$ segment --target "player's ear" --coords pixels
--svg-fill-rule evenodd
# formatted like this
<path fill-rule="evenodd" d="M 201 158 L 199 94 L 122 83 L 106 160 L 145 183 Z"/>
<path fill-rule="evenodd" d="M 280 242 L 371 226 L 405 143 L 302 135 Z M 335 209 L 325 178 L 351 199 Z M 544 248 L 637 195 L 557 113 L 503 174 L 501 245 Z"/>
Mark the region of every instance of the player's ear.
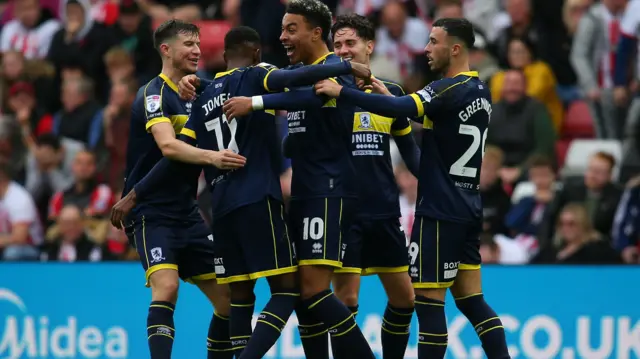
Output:
<path fill-rule="evenodd" d="M 253 57 L 254 59 L 254 63 L 258 63 L 261 62 L 261 50 L 260 48 L 256 48 L 254 51 Z"/>
<path fill-rule="evenodd" d="M 457 56 L 461 53 L 462 49 L 462 46 L 458 43 L 454 43 L 451 47 L 451 55 L 453 56 Z"/>
<path fill-rule="evenodd" d="M 227 54 L 225 50 L 223 53 L 223 57 L 225 64 L 228 63 Z"/>
<path fill-rule="evenodd" d="M 322 30 L 320 27 L 315 27 L 312 31 L 312 40 L 315 41 L 321 40 L 323 35 Z"/>
<path fill-rule="evenodd" d="M 374 41 L 370 40 L 366 42 L 366 46 L 367 52 L 366 50 L 367 55 L 371 55 L 373 53 L 375 45 Z"/>
<path fill-rule="evenodd" d="M 165 56 L 169 56 L 169 45 L 165 43 L 162 43 L 159 48 L 162 55 Z"/>

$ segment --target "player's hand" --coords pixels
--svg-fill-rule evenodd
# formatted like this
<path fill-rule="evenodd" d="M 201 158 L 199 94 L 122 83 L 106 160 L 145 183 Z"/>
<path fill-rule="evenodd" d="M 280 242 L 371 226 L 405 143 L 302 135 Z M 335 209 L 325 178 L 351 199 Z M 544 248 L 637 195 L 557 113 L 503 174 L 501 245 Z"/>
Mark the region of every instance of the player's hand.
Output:
<path fill-rule="evenodd" d="M 614 103 L 619 106 L 623 106 L 627 104 L 628 99 L 628 95 L 627 90 L 624 86 L 619 86 L 614 89 Z"/>
<path fill-rule="evenodd" d="M 315 87 L 316 94 L 328 96 L 334 98 L 338 98 L 343 87 L 337 83 L 330 80 L 324 80 L 315 84 L 314 89 Z"/>
<path fill-rule="evenodd" d="M 133 188 L 128 194 L 117 202 L 113 207 L 111 211 L 110 218 L 112 225 L 120 230 L 124 227 L 123 222 L 126 217 L 136 205 L 136 194 Z"/>
<path fill-rule="evenodd" d="M 373 87 L 370 80 L 369 83 L 366 83 L 365 80 L 361 79 L 356 79 L 356 84 L 360 90 L 365 91 L 373 91 Z"/>
<path fill-rule="evenodd" d="M 211 155 L 210 160 L 212 165 L 220 169 L 227 170 L 231 170 L 241 168 L 246 164 L 246 158 L 230 150 L 224 150 L 220 151 L 210 151 Z"/>
<path fill-rule="evenodd" d="M 350 63 L 352 70 L 352 74 L 356 77 L 365 80 L 366 82 L 370 81 L 371 77 L 371 72 L 370 68 L 366 65 L 357 62 L 351 61 Z"/>
<path fill-rule="evenodd" d="M 179 94 L 182 100 L 191 101 L 195 99 L 196 95 L 196 90 L 200 85 L 200 78 L 193 74 L 182 77 L 184 78 L 179 81 L 178 86 Z"/>
<path fill-rule="evenodd" d="M 245 116 L 253 111 L 252 103 L 252 99 L 248 97 L 233 97 L 225 101 L 223 105 L 223 111 L 228 121 L 232 120 L 239 117 Z"/>
<path fill-rule="evenodd" d="M 371 83 L 372 81 L 371 87 L 372 85 L 372 92 L 378 94 L 389 96 L 394 96 L 388 89 L 381 80 L 380 80 L 376 78 L 372 78 Z"/>

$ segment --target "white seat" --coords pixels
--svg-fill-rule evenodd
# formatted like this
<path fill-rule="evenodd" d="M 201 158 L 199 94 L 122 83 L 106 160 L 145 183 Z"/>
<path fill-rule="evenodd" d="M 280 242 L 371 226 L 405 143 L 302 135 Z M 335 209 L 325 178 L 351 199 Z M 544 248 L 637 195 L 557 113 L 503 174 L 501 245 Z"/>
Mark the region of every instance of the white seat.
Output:
<path fill-rule="evenodd" d="M 587 167 L 590 157 L 596 152 L 600 151 L 609 153 L 616 159 L 616 165 L 613 174 L 614 180 L 618 179 L 620 169 L 620 165 L 622 161 L 622 145 L 620 141 L 616 140 L 584 139 L 577 139 L 572 141 L 569 147 L 563 168 L 561 172 L 562 177 L 578 176 L 582 176 Z"/>

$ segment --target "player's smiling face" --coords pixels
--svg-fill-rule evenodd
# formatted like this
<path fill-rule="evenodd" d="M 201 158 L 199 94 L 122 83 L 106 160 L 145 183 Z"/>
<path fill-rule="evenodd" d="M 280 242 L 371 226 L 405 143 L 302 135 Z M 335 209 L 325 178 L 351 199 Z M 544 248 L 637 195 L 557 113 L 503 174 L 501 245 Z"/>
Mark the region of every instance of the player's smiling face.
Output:
<path fill-rule="evenodd" d="M 431 32 L 430 36 L 430 40 L 425 49 L 425 53 L 431 70 L 438 73 L 444 73 L 449 66 L 450 62 L 450 47 L 446 31 L 441 27 L 434 27 Z"/>
<path fill-rule="evenodd" d="M 199 36 L 194 34 L 179 34 L 171 43 L 170 48 L 170 52 L 174 67 L 178 68 L 186 74 L 192 74 L 196 72 L 198 67 L 198 63 L 201 53 Z"/>
<path fill-rule="evenodd" d="M 373 51 L 374 45 L 373 41 L 362 39 L 357 33 L 355 29 L 346 27 L 344 28 L 338 29 L 334 35 L 333 40 L 334 50 L 335 54 L 346 60 L 353 60 L 360 63 L 369 63 L 369 57 Z"/>
<path fill-rule="evenodd" d="M 284 15 L 282 22 L 282 30 L 280 40 L 284 47 L 291 64 L 302 62 L 306 59 L 308 53 L 307 48 L 311 43 L 314 35 L 314 31 L 302 15 L 292 14 L 288 13 Z"/>

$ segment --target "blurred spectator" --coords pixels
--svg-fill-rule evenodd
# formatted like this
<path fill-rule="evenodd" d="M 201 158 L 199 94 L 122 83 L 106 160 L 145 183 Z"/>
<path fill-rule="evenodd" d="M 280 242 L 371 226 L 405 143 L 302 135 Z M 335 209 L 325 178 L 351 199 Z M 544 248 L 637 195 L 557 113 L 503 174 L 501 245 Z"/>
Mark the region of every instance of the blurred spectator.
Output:
<path fill-rule="evenodd" d="M 43 237 L 43 232 L 39 217 L 33 200 L 25 188 L 13 181 L 11 175 L 8 164 L 5 160 L 0 160 L 0 197 L 2 198 L 0 202 L 0 250 L 2 253 L 2 259 L 7 260 L 30 260 L 37 259 L 38 255 L 36 247 L 42 243 Z"/>
<path fill-rule="evenodd" d="M 16 82 L 9 90 L 9 97 L 8 102 L 10 111 L 15 114 L 16 119 L 21 128 L 25 146 L 29 147 L 33 145 L 34 138 L 41 135 L 52 131 L 53 117 L 41 105 L 36 102 L 34 86 L 27 82 Z"/>
<path fill-rule="evenodd" d="M 556 91 L 557 82 L 551 68 L 545 63 L 536 59 L 532 43 L 525 39 L 518 38 L 514 38 L 510 40 L 508 48 L 508 58 L 509 68 L 523 71 L 526 78 L 526 94 L 536 99 L 545 105 L 552 119 L 556 131 L 558 133 L 563 120 L 564 109 Z M 491 80 L 490 87 L 493 101 L 496 102 L 500 100 L 502 95 L 505 81 L 505 72 L 498 72 Z"/>
<path fill-rule="evenodd" d="M 616 184 L 612 182 L 613 170 L 615 166 L 615 159 L 611 154 L 603 152 L 596 152 L 590 159 L 583 179 L 578 180 L 570 178 L 565 181 L 562 189 L 556 196 L 549 208 L 541 225 L 541 231 L 538 237 L 542 248 L 547 247 L 553 239 L 553 229 L 562 208 L 569 203 L 573 202 L 582 204 L 586 208 L 587 214 L 595 230 L 602 234 L 607 235 L 611 233 L 615 212 L 622 194 L 622 189 Z"/>
<path fill-rule="evenodd" d="M 462 0 L 463 9 L 464 11 L 463 16 L 481 29 L 481 31 L 490 36 L 489 32 L 494 28 L 494 18 L 498 15 L 502 1 L 498 0 Z"/>
<path fill-rule="evenodd" d="M 556 245 L 545 247 L 532 259 L 532 263 L 580 264 L 614 264 L 621 263 L 621 258 L 611 247 L 608 240 L 604 239 L 602 234 L 594 230 L 588 211 L 582 204 L 574 203 L 569 203 L 561 211 L 557 224 L 559 243 Z"/>
<path fill-rule="evenodd" d="M 90 16 L 97 22 L 101 23 L 105 25 L 109 26 L 113 25 L 116 21 L 118 17 L 119 4 L 119 0 L 90 0 L 91 6 Z"/>
<path fill-rule="evenodd" d="M 103 136 L 102 114 L 99 105 L 93 96 L 93 85 L 92 81 L 86 78 L 67 80 L 63 82 L 61 99 L 63 107 L 61 111 L 54 116 L 53 129 L 53 133 L 61 137 L 75 140 L 83 143 L 91 149 L 96 149 Z"/>
<path fill-rule="evenodd" d="M 183 3 L 173 8 L 172 14 L 174 19 L 175 19 L 187 22 L 196 22 L 202 20 L 202 15 L 201 8 L 196 4 L 191 4 L 187 2 L 183 2 Z"/>
<path fill-rule="evenodd" d="M 20 0 L 16 1 L 14 11 L 15 19 L 10 21 L 2 28 L 2 32 L 0 36 L 0 51 L 3 53 L 10 50 L 16 50 L 22 52 L 26 58 L 30 59 L 46 57 L 54 34 L 59 29 L 60 25 L 49 10 L 41 7 L 39 0 Z"/>
<path fill-rule="evenodd" d="M 415 217 L 415 208 L 417 200 L 417 188 L 418 186 L 417 179 L 413 176 L 404 163 L 400 163 L 395 166 L 395 178 L 400 191 L 400 196 L 399 200 L 401 213 L 401 217 L 400 221 L 406 237 L 409 241 L 411 234 Z"/>
<path fill-rule="evenodd" d="M 77 63 L 84 71 L 85 75 L 92 79 L 94 83 L 101 84 L 106 83 L 106 76 L 103 56 L 112 44 L 113 40 L 109 36 L 110 34 L 102 24 L 96 23 L 90 15 L 91 6 L 88 0 L 66 0 L 65 6 L 62 15 L 63 21 L 63 27 L 54 35 L 47 58 L 56 68 L 58 72 L 68 63 Z M 96 97 L 103 100 L 106 96 L 106 91 L 99 85 L 96 89 Z"/>
<path fill-rule="evenodd" d="M 132 57 L 124 48 L 114 47 L 107 52 L 104 57 L 104 61 L 106 66 L 107 75 L 111 83 L 131 78 L 135 78 L 135 65 Z"/>
<path fill-rule="evenodd" d="M 103 217 L 107 215 L 112 205 L 113 197 L 113 192 L 106 184 L 100 184 L 97 178 L 96 161 L 96 157 L 91 151 L 83 150 L 76 154 L 72 167 L 74 182 L 72 186 L 62 191 L 55 193 L 50 202 L 48 220 L 54 220 L 58 217 L 64 206 L 73 205 L 81 209 L 84 215 L 88 217 Z"/>
<path fill-rule="evenodd" d="M 36 138 L 35 145 L 31 150 L 28 156 L 26 172 L 26 182 L 25 187 L 33 197 L 37 206 L 41 218 L 47 218 L 49 202 L 52 195 L 57 192 L 65 190 L 73 184 L 73 175 L 71 169 L 73 160 L 78 152 L 83 149 L 83 145 L 76 141 L 65 139 L 61 140 L 57 137 L 51 134 L 45 134 Z"/>
<path fill-rule="evenodd" d="M 508 184 L 513 184 L 522 176 L 522 172 L 526 165 L 526 161 L 534 154 L 539 154 L 551 158 L 555 155 L 555 132 L 547 111 L 544 106 L 534 99 L 525 95 L 526 79 L 522 72 L 518 70 L 509 70 L 504 72 L 502 78 L 503 82 L 500 100 L 494 104 L 486 143 L 499 147 L 505 155 L 503 164 L 505 168 L 501 172 L 502 180 Z"/>
<path fill-rule="evenodd" d="M 636 177 L 630 180 L 617 208 L 612 234 L 612 242 L 613 246 L 621 255 L 624 262 L 630 264 L 635 263 L 639 263 L 640 215 L 640 177 Z"/>
<path fill-rule="evenodd" d="M 490 50 L 497 59 L 501 67 L 505 68 L 509 67 L 508 54 L 509 46 L 512 39 L 517 38 L 523 38 L 537 46 L 541 36 L 539 26 L 533 22 L 533 15 L 530 0 L 505 0 L 505 7 L 507 15 L 507 21 L 494 21 L 494 25 L 497 29 L 491 45 Z"/>
<path fill-rule="evenodd" d="M 424 22 L 417 18 L 409 17 L 403 4 L 399 1 L 392 0 L 385 5 L 382 11 L 382 26 L 377 30 L 376 37 L 376 45 L 374 54 L 377 56 L 384 56 L 393 61 L 399 67 L 401 76 L 406 80 L 414 74 L 413 64 L 416 56 L 422 56 L 425 48 L 429 40 L 429 30 Z M 380 73 L 379 77 L 386 78 L 385 73 Z"/>
<path fill-rule="evenodd" d="M 285 51 L 279 39 L 281 30 L 281 24 L 282 18 L 285 12 L 285 2 L 278 0 L 225 0 L 223 10 L 225 17 L 233 23 L 239 21 L 244 25 L 254 28 L 260 35 L 262 50 L 262 60 L 280 67 L 290 64 Z"/>
<path fill-rule="evenodd" d="M 486 35 L 474 24 L 475 30 L 475 41 L 474 45 L 470 51 L 469 57 L 471 70 L 478 71 L 481 80 L 487 82 L 499 69 L 497 62 L 493 58 L 485 49 L 488 45 Z M 458 1 L 444 1 L 438 6 L 434 20 L 441 18 L 463 18 L 464 14 L 463 10 L 462 3 Z M 479 1 L 471 2 L 477 4 Z M 487 1 L 487 3 L 491 3 L 491 1 Z"/>
<path fill-rule="evenodd" d="M 493 234 L 507 234 L 507 229 L 504 223 L 504 218 L 509 209 L 511 204 L 509 195 L 505 191 L 499 175 L 502 166 L 504 155 L 500 149 L 487 144 L 480 173 L 480 177 L 479 184 L 483 207 L 483 232 Z"/>
<path fill-rule="evenodd" d="M 622 139 L 626 111 L 615 104 L 613 96 L 616 48 L 620 35 L 620 19 L 627 0 L 603 0 L 599 3 L 594 5 L 588 10 L 587 14 L 580 19 L 574 39 L 571 52 L 571 61 L 576 71 L 581 89 L 589 103 L 595 123 L 596 132 L 599 138 L 616 139 Z"/>
<path fill-rule="evenodd" d="M 40 261 L 54 261 L 69 262 L 84 261 L 97 262 L 111 259 L 109 251 L 103 246 L 96 243 L 86 234 L 83 215 L 80 209 L 73 205 L 68 205 L 61 209 L 60 214 L 57 220 L 57 226 L 59 233 L 53 241 L 48 241 L 41 247 Z"/>
<path fill-rule="evenodd" d="M 2 57 L 2 72 L 0 80 L 2 84 L 2 107 L 3 111 L 7 111 L 7 97 L 11 86 L 18 82 L 27 82 L 33 85 L 35 90 L 36 102 L 45 109 L 50 112 L 54 110 L 57 100 L 52 100 L 54 87 L 53 81 L 55 76 L 55 68 L 45 61 L 39 60 L 30 60 L 26 61 L 22 53 L 12 50 L 4 53 Z"/>
<path fill-rule="evenodd" d="M 483 265 L 484 264 L 496 264 L 513 265 L 524 264 L 528 262 L 529 258 L 527 251 L 516 241 L 509 238 L 503 235 L 494 235 L 487 233 L 483 233 L 480 237 L 480 245 L 479 249 Z"/>
<path fill-rule="evenodd" d="M 110 30 L 114 39 L 114 45 L 121 47 L 130 53 L 134 59 L 137 77 L 142 79 L 140 83 L 146 83 L 160 73 L 162 65 L 160 56 L 157 54 L 153 43 L 152 30 L 152 20 L 142 12 L 136 1 L 132 0 L 122 0 L 120 4 L 119 15 L 116 24 Z"/>
<path fill-rule="evenodd" d="M 555 173 L 553 163 L 549 158 L 539 155 L 535 155 L 528 161 L 528 173 L 529 181 L 533 183 L 535 187 L 535 192 L 532 196 L 528 196 L 521 199 L 513 206 L 507 214 L 505 220 L 506 224 L 512 236 L 523 234 L 532 236 L 536 236 L 539 231 L 539 227 L 549 204 L 553 199 L 555 195 Z"/>
<path fill-rule="evenodd" d="M 126 150 L 128 143 L 131 114 L 131 108 L 135 98 L 138 88 L 135 80 L 124 78 L 114 82 L 111 90 L 111 94 L 109 102 L 102 113 L 103 115 L 104 135 L 105 145 L 109 155 L 109 163 L 107 167 L 106 176 L 107 181 L 112 188 L 116 188 L 122 184 L 122 179 L 126 164 Z"/>
<path fill-rule="evenodd" d="M 26 155 L 28 152 L 24 142 L 18 121 L 12 116 L 0 116 L 0 157 L 8 162 L 7 166 L 9 167 L 12 174 L 12 179 L 21 184 L 23 184 L 25 180 Z"/>

